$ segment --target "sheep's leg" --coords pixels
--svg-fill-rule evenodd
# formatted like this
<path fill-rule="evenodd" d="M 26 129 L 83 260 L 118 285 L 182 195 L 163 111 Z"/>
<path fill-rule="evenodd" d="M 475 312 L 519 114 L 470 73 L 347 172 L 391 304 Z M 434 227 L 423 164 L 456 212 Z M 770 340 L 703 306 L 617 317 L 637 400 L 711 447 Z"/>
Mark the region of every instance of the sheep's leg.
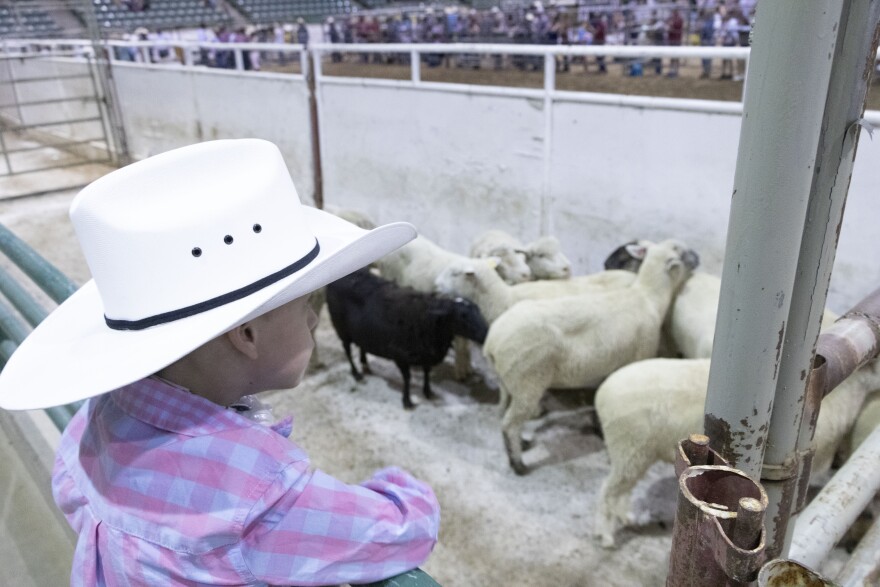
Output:
<path fill-rule="evenodd" d="M 371 374 L 373 373 L 368 363 L 367 358 L 367 354 L 363 348 L 360 348 L 360 362 L 363 374 Z"/>
<path fill-rule="evenodd" d="M 433 399 L 435 396 L 431 389 L 430 382 L 430 376 L 431 366 L 427 365 L 423 365 L 423 394 L 426 399 Z"/>
<path fill-rule="evenodd" d="M 504 415 L 502 422 L 502 430 L 510 465 L 519 476 L 529 472 L 522 459 L 522 431 L 524 423 L 534 412 L 536 407 L 532 399 L 532 394 L 520 393 L 524 390 L 518 390 L 518 394 L 510 394 L 508 389 L 508 394 L 510 398 L 510 404 Z"/>
<path fill-rule="evenodd" d="M 453 348 L 455 352 L 454 375 L 457 381 L 464 381 L 470 375 L 472 371 L 470 363 L 470 356 L 467 338 L 459 337 L 453 338 Z"/>
<path fill-rule="evenodd" d="M 352 357 L 351 348 L 351 341 L 345 340 L 343 343 L 344 350 L 350 365 L 352 374 L 356 381 L 360 381 L 363 379 L 363 375 L 357 371 Z"/>
<path fill-rule="evenodd" d="M 411 399 L 410 392 L 410 378 L 411 376 L 409 364 L 399 361 L 395 361 L 395 362 L 399 369 L 403 378 L 404 385 L 403 392 L 403 407 L 406 409 L 413 409 L 414 405 Z"/>
<path fill-rule="evenodd" d="M 633 454 L 615 456 L 610 454 L 612 465 L 610 473 L 603 483 L 600 493 L 597 506 L 594 533 L 600 540 L 603 547 L 611 548 L 615 546 L 615 532 L 621 527 L 629 523 L 629 513 L 632 490 L 651 464 L 643 459 L 644 452 L 637 448 Z M 626 439 L 631 446 L 632 439 Z"/>

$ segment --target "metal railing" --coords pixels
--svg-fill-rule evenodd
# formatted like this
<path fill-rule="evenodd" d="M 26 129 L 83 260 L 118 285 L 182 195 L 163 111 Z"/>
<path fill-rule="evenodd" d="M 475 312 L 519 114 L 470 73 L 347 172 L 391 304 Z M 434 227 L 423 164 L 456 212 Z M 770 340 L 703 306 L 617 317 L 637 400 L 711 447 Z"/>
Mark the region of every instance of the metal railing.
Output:
<path fill-rule="evenodd" d="M 305 77 L 309 70 L 309 62 L 315 62 L 315 76 L 318 87 L 322 84 L 399 87 L 420 87 L 443 91 L 472 94 L 516 96 L 568 102 L 580 102 L 643 108 L 729 114 L 742 114 L 742 102 L 588 92 L 557 89 L 556 59 L 579 57 L 606 58 L 608 67 L 618 65 L 622 72 L 631 62 L 655 59 L 716 59 L 744 62 L 743 73 L 746 78 L 751 49 L 747 47 L 622 45 L 585 45 L 494 44 L 490 43 L 350 44 L 312 43 L 308 45 L 269 43 L 224 43 L 172 39 L 166 40 L 131 41 L 112 40 L 103 42 L 116 51 L 110 51 L 112 64 L 139 67 L 177 67 L 206 69 L 199 59 L 201 50 L 232 52 L 234 68 L 211 67 L 211 71 L 228 71 L 245 72 L 244 52 L 255 51 L 265 55 L 298 54 L 299 72 L 247 71 L 250 75 Z M 428 81 L 421 76 L 424 56 L 437 54 L 524 57 L 543 60 L 543 88 L 527 88 Z M 406 54 L 411 73 L 407 80 L 349 76 L 325 75 L 321 63 L 335 53 L 390 54 Z M 29 40 L 7 40 L 0 43 L 1 51 L 12 54 L 42 51 L 48 52 L 63 50 L 86 54 L 92 51 L 91 42 L 86 40 L 33 39 Z M 871 124 L 880 124 L 880 111 L 867 111 L 864 119 Z M 153 52 L 158 48 L 169 49 L 168 58 L 155 61 Z M 122 50 L 133 50 L 138 60 L 121 59 L 117 53 Z"/>

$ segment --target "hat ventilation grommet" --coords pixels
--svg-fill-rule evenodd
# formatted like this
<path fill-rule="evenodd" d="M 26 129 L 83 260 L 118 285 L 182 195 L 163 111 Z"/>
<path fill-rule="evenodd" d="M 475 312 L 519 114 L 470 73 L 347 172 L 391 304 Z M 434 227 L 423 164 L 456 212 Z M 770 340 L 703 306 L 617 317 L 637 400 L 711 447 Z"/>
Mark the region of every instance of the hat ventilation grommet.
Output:
<path fill-rule="evenodd" d="M 224 238 L 224 242 L 225 244 L 230 245 L 232 244 L 234 240 L 232 236 L 227 234 Z"/>
<path fill-rule="evenodd" d="M 254 233 L 259 233 L 262 231 L 262 227 L 259 223 L 255 223 L 252 228 Z"/>
<path fill-rule="evenodd" d="M 202 254 L 202 249 L 199 247 L 194 247 L 191 252 L 194 257 L 200 257 Z"/>

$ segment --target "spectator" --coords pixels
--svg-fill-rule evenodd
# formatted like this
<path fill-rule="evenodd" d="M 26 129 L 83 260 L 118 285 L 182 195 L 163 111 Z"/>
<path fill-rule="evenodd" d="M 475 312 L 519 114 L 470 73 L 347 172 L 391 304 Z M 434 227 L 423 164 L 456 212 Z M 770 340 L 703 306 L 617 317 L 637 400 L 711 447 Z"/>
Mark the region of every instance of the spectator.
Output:
<path fill-rule="evenodd" d="M 202 22 L 196 32 L 196 38 L 199 43 L 212 43 L 217 42 L 217 37 L 213 30 L 208 27 Z M 198 64 L 209 67 L 215 67 L 215 53 L 214 49 L 199 45 L 199 60 Z"/>
<path fill-rule="evenodd" d="M 648 36 L 653 46 L 662 46 L 666 44 L 666 26 L 663 20 L 659 18 L 656 11 L 653 11 L 650 22 L 648 26 Z M 651 62 L 657 75 L 662 75 L 662 58 L 656 57 L 651 59 Z"/>
<path fill-rule="evenodd" d="M 700 42 L 701 46 L 714 46 L 717 33 L 715 26 L 716 23 L 715 14 L 707 10 L 704 10 L 700 27 Z M 702 71 L 700 77 L 702 79 L 707 79 L 711 77 L 712 62 L 712 58 L 702 58 Z"/>
<path fill-rule="evenodd" d="M 666 24 L 667 28 L 667 42 L 669 46 L 681 46 L 683 37 L 684 27 L 684 21 L 678 9 L 673 9 L 673 11 Z M 680 61 L 677 57 L 670 60 L 670 69 L 668 73 L 668 77 L 677 77 L 679 72 L 679 67 Z"/>
<path fill-rule="evenodd" d="M 338 44 L 342 41 L 341 35 L 333 17 L 327 17 L 326 21 L 327 27 L 327 37 L 331 44 Z M 338 52 L 335 51 L 331 53 L 331 63 L 338 63 L 342 61 L 342 55 Z"/>
<path fill-rule="evenodd" d="M 148 36 L 148 39 L 154 41 L 155 43 L 152 49 L 152 62 L 157 63 L 166 62 L 174 59 L 171 46 L 167 43 L 171 41 L 171 37 L 169 33 L 158 28 L 156 32 Z"/>
<path fill-rule="evenodd" d="M 739 31 L 741 23 L 740 18 L 740 13 L 735 9 L 730 11 L 721 31 L 722 39 L 722 46 L 727 47 L 734 47 L 738 45 L 739 41 Z M 731 59 L 722 59 L 722 70 L 720 79 L 733 79 L 734 75 L 734 61 Z"/>
<path fill-rule="evenodd" d="M 296 38 L 298 44 L 305 46 L 307 46 L 309 41 L 309 32 L 304 20 L 302 17 L 298 17 L 296 20 L 297 25 Z"/>
<path fill-rule="evenodd" d="M 605 45 L 606 41 L 607 23 L 607 17 L 603 15 L 598 15 L 591 23 L 593 35 L 593 45 Z M 605 57 L 599 54 L 596 59 L 599 74 L 603 74 L 607 73 L 605 61 Z M 587 63 L 585 60 L 585 73 L 587 70 Z"/>

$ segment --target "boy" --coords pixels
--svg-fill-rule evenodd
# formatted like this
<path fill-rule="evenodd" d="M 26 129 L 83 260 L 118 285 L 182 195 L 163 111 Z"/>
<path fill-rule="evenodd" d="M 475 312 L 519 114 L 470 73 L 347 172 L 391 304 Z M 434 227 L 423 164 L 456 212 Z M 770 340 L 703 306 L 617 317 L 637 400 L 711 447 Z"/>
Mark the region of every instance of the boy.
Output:
<path fill-rule="evenodd" d="M 71 217 L 93 278 L 55 311 L 24 342 L 0 375 L 0 408 L 37 409 L 89 398 L 63 433 L 52 481 L 55 499 L 79 537 L 74 556 L 71 585 L 317 585 L 376 581 L 418 566 L 426 559 L 437 539 L 440 508 L 430 488 L 399 469 L 385 469 L 360 486 L 347 485 L 311 467 L 305 452 L 285 438 L 283 426 L 265 427 L 237 411 L 243 397 L 267 390 L 293 387 L 300 383 L 314 345 L 310 333 L 317 319 L 307 303 L 307 294 L 394 250 L 416 236 L 411 224 L 397 223 L 366 231 L 324 212 L 301 206 L 278 148 L 263 140 L 212 141 L 171 151 L 114 171 L 85 188 L 71 205 Z"/>

